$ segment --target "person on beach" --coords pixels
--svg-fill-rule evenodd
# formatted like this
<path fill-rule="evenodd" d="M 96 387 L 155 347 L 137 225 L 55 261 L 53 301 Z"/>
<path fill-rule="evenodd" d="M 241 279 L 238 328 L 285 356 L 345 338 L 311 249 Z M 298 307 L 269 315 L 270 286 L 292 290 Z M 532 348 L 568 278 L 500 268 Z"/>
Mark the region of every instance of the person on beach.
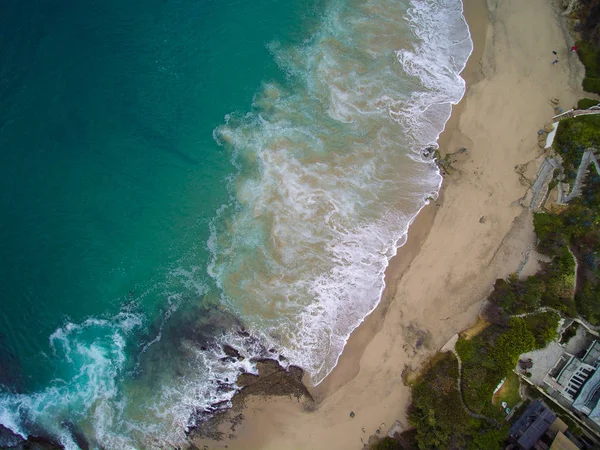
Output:
<path fill-rule="evenodd" d="M 556 56 L 557 56 L 557 52 L 556 51 L 552 51 L 552 53 Z"/>
<path fill-rule="evenodd" d="M 578 48 L 578 46 L 577 45 L 573 45 L 571 48 L 571 52 L 577 52 Z"/>
<path fill-rule="evenodd" d="M 556 59 L 551 63 L 554 65 L 558 63 L 559 61 L 560 60 Z"/>

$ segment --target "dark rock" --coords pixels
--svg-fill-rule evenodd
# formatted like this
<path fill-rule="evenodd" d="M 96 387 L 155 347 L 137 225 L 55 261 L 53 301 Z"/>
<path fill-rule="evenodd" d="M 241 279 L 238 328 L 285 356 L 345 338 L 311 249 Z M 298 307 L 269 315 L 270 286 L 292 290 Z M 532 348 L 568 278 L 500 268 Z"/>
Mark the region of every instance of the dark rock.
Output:
<path fill-rule="evenodd" d="M 224 353 L 229 357 L 234 358 L 235 358 L 239 361 L 243 361 L 244 357 L 234 348 L 228 345 L 224 345 L 223 348 Z"/>
<path fill-rule="evenodd" d="M 31 436 L 19 446 L 14 448 L 20 449 L 27 450 L 64 450 L 64 447 L 57 442 L 50 438 Z"/>
<path fill-rule="evenodd" d="M 213 411 L 197 411 L 193 425 L 189 428 L 188 434 L 192 439 L 196 436 L 217 440 L 223 439 L 225 435 L 219 429 L 219 424 L 228 423 L 233 428 L 239 424 L 244 416 L 240 413 L 244 409 L 245 398 L 252 395 L 267 396 L 292 396 L 298 399 L 303 397 L 313 402 L 312 396 L 302 382 L 304 373 L 301 368 L 294 366 L 283 368 L 278 361 L 271 359 L 263 359 L 256 362 L 258 375 L 247 373 L 241 373 L 237 379 L 237 385 L 241 388 L 234 396 L 231 401 L 232 405 L 231 409 L 226 409 L 226 405 L 212 405 Z"/>
<path fill-rule="evenodd" d="M 264 359 L 257 362 L 257 368 L 260 375 L 244 374 L 239 377 L 237 383 L 243 389 L 240 394 L 249 395 L 292 395 L 298 397 L 306 396 L 311 398 L 309 392 L 302 383 L 303 370 L 295 366 L 290 366 L 287 370 L 280 366 L 277 361 L 269 359 Z"/>
<path fill-rule="evenodd" d="M 233 363 L 237 361 L 236 358 L 229 356 L 225 356 L 227 357 L 220 358 L 220 361 L 227 363 Z"/>
<path fill-rule="evenodd" d="M 4 426 L 0 425 L 0 448 L 13 448 L 25 441 L 22 437 L 14 433 L 10 430 Z"/>

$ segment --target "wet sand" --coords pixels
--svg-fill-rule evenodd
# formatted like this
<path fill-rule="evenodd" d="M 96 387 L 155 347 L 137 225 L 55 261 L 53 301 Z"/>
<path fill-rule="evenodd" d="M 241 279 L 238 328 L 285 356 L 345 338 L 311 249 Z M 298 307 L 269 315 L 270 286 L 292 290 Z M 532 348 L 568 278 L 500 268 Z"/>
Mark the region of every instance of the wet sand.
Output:
<path fill-rule="evenodd" d="M 465 0 L 465 13 L 476 48 L 463 74 L 467 84 L 467 94 L 456 107 L 439 141 L 442 153 L 452 153 L 463 147 L 468 151 L 456 155 L 453 173 L 446 176 L 440 198 L 424 209 L 410 228 L 408 241 L 392 261 L 386 273 L 386 288 L 381 304 L 352 335 L 334 371 L 318 387 L 308 387 L 314 400 L 258 395 L 246 397 L 242 423 L 233 428 L 226 421 L 221 428 L 227 438 L 220 441 L 198 440 L 195 445 L 212 449 L 361 449 L 371 435 L 385 435 L 396 419 L 406 424 L 405 411 L 410 401 L 410 391 L 402 379 L 412 376 L 423 362 L 440 348 L 454 334 L 475 322 L 482 301 L 491 290 L 494 280 L 516 271 L 527 250 L 535 241 L 531 213 L 519 203 L 528 190 L 513 169 L 523 163 L 538 164 L 541 151 L 537 145 L 537 131 L 555 115 L 548 99 L 558 96 L 564 109 L 569 109 L 583 94 L 581 87 L 583 69 L 576 56 L 568 51 L 572 44 L 565 35 L 558 9 L 548 0 Z M 560 63 L 552 66 L 553 50 L 557 51 Z"/>

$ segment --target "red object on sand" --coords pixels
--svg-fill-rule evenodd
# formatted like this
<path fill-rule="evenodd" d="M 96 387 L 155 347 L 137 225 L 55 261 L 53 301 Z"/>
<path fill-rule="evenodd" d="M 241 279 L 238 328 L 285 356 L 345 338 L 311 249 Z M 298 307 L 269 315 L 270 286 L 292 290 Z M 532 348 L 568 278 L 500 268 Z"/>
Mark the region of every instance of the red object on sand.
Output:
<path fill-rule="evenodd" d="M 575 45 L 571 47 L 571 51 L 574 52 L 576 52 L 578 50 L 578 46 L 576 45 Z"/>

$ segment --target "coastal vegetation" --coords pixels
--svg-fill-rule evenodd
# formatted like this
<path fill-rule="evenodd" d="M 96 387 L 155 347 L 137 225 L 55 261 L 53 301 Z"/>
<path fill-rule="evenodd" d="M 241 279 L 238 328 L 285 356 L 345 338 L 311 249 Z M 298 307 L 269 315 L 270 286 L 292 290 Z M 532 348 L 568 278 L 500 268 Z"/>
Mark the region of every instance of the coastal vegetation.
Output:
<path fill-rule="evenodd" d="M 504 409 L 502 406 L 502 402 L 504 402 L 511 408 L 515 407 L 521 400 L 520 395 L 520 381 L 518 375 L 511 371 L 507 376 L 501 387 L 493 398 L 493 402 L 496 407 Z"/>
<path fill-rule="evenodd" d="M 396 440 L 386 436 L 385 438 L 381 439 L 373 446 L 372 445 L 372 450 L 402 450 L 405 448 Z"/>
<path fill-rule="evenodd" d="M 566 277 L 570 270 L 571 261 L 577 260 L 577 284 L 574 299 L 575 308 L 569 304 L 569 315 L 580 315 L 594 325 L 600 323 L 600 285 L 599 281 L 600 271 L 598 256 L 600 249 L 600 175 L 595 168 L 591 167 L 585 181 L 580 196 L 572 200 L 566 209 L 554 214 L 538 214 L 534 217 L 536 232 L 542 242 L 543 250 L 556 259 L 557 272 Z M 583 152 L 588 148 L 600 149 L 600 116 L 595 115 L 574 118 L 562 121 L 558 128 L 554 148 L 563 158 L 565 172 L 571 180 L 578 168 Z"/>
<path fill-rule="evenodd" d="M 588 148 L 593 147 L 600 148 L 600 115 L 587 115 L 561 121 L 558 127 L 556 137 L 554 143 L 554 147 L 563 158 L 565 163 L 564 166 L 567 177 L 570 180 L 575 178 L 575 174 L 583 153 Z"/>
<path fill-rule="evenodd" d="M 598 105 L 600 102 L 597 100 L 587 98 L 583 98 L 578 101 L 577 106 L 578 109 L 587 109 L 594 106 Z"/>
<path fill-rule="evenodd" d="M 581 40 L 577 42 L 578 48 L 578 55 L 585 67 L 585 77 L 583 81 L 583 89 L 589 92 L 600 93 L 600 0 L 579 0 L 579 5 L 576 14 L 579 21 L 578 30 L 581 35 Z"/>
<path fill-rule="evenodd" d="M 537 250 L 549 257 L 550 261 L 536 275 L 521 279 L 515 274 L 496 281 L 483 315 L 490 324 L 473 336 L 463 332 L 456 344 L 456 351 L 462 363 L 461 393 L 458 388 L 458 365 L 455 357 L 449 353 L 438 355 L 423 372 L 413 386 L 413 400 L 409 410 L 409 421 L 415 428 L 415 444 L 419 449 L 440 448 L 498 448 L 507 435 L 508 424 L 504 421 L 505 411 L 497 406 L 501 401 L 497 395 L 493 404 L 494 393 L 502 382 L 507 383 L 500 392 L 508 393 L 513 407 L 518 398 L 518 380 L 506 381 L 512 374 L 521 354 L 544 347 L 558 338 L 557 331 L 560 318 L 558 311 L 565 317 L 582 317 L 594 325 L 600 323 L 600 261 L 597 256 L 600 249 L 600 176 L 592 167 L 579 196 L 556 210 L 534 215 L 534 226 L 539 242 Z M 563 158 L 564 172 L 568 181 L 574 180 L 582 155 L 587 148 L 600 147 L 600 116 L 582 116 L 561 121 L 555 141 L 555 149 Z M 577 330 L 572 325 L 561 338 L 566 342 Z M 463 408 L 462 400 L 470 412 Z"/>
<path fill-rule="evenodd" d="M 543 347 L 556 338 L 559 316 L 553 312 L 533 313 L 524 317 L 510 317 L 516 314 L 526 314 L 541 306 L 548 291 L 547 283 L 540 277 L 530 277 L 522 282 L 512 275 L 508 280 L 498 280 L 490 297 L 490 306 L 486 315 L 492 323 L 474 336 L 462 335 L 455 346 L 462 363 L 462 399 L 473 415 L 489 418 L 485 420 L 469 415 L 463 407 L 458 388 L 458 366 L 455 357 L 449 353 L 439 354 L 422 373 L 421 377 L 414 383 L 412 391 L 413 400 L 409 410 L 409 422 L 416 428 L 415 443 L 419 449 L 440 448 L 464 448 L 481 449 L 498 448 L 507 435 L 508 424 L 503 421 L 505 411 L 492 403 L 494 392 L 504 379 L 510 378 L 521 354 Z M 504 390 L 508 395 L 512 407 L 518 397 L 518 381 L 512 387 L 508 383 Z"/>
<path fill-rule="evenodd" d="M 496 428 L 489 425 L 484 421 L 470 417 L 462 407 L 457 383 L 458 375 L 458 369 L 454 355 L 446 353 L 437 356 L 423 373 L 421 377 L 413 386 L 413 401 L 409 409 L 409 421 L 416 429 L 415 440 L 420 449 L 439 448 L 465 448 L 469 447 L 485 449 L 497 447 L 503 437 L 498 434 Z"/>
<path fill-rule="evenodd" d="M 471 411 L 499 420 L 505 416 L 491 402 L 493 394 L 497 387 L 511 372 L 516 366 L 520 354 L 536 349 L 545 347 L 547 343 L 556 338 L 556 333 L 559 317 L 554 313 L 541 313 L 522 318 L 516 317 L 510 318 L 507 325 L 493 324 L 471 339 L 460 339 L 456 345 L 456 349 L 462 360 L 463 372 L 462 386 L 464 401 Z"/>
<path fill-rule="evenodd" d="M 600 50 L 588 41 L 578 41 L 578 54 L 585 67 L 585 77 L 583 81 L 583 87 L 585 91 L 595 93 L 600 93 Z"/>
<path fill-rule="evenodd" d="M 572 338 L 576 336 L 579 326 L 578 322 L 574 322 L 564 330 L 562 334 L 560 339 L 560 343 L 564 345 L 568 344 Z"/>

